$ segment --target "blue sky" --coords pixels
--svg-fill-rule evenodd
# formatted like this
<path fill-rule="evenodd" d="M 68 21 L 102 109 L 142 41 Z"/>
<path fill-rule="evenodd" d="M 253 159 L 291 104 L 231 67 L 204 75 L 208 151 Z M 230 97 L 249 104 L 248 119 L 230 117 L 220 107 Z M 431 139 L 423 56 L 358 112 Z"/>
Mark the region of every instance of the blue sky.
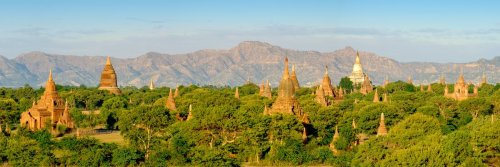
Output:
<path fill-rule="evenodd" d="M 79 55 L 109 55 L 115 57 L 136 57 L 151 51 L 166 53 L 185 53 L 203 49 L 227 49 L 235 46 L 242 41 L 253 40 L 266 42 L 286 48 L 301 50 L 313 50 L 328 52 L 350 46 L 356 49 L 372 52 L 401 61 L 464 62 L 499 56 L 500 40 L 500 1 L 378 1 L 334 1 L 254 0 L 250 1 L 236 0 L 197 1 L 185 0 L 172 1 L 130 0 L 36 0 L 29 1 L 17 0 L 1 0 L 0 5 L 0 55 L 12 58 L 31 51 L 41 51 L 49 53 Z"/>

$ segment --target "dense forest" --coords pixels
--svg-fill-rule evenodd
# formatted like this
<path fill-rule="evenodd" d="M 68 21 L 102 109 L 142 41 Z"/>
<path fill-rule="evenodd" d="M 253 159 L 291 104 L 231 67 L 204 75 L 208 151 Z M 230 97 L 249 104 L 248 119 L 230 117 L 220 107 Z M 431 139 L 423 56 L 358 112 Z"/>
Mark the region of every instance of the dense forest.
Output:
<path fill-rule="evenodd" d="M 479 87 L 479 97 L 458 101 L 443 96 L 445 86 L 437 83 L 432 84 L 432 92 L 420 91 L 416 86 L 400 81 L 376 88 L 379 94 L 387 93 L 389 101 L 373 103 L 374 91 L 366 95 L 359 93 L 346 94 L 344 99 L 324 108 L 314 100 L 316 87 L 301 88 L 295 92 L 303 111 L 309 115 L 310 123 L 306 128 L 294 115 L 263 115 L 264 107 L 270 107 L 277 94 L 273 88 L 273 99 L 259 96 L 259 87 L 251 83 L 238 87 L 240 98 L 235 98 L 235 87 L 192 86 L 179 86 L 179 96 L 175 98 L 176 111 L 168 111 L 165 104 L 170 88 L 164 87 L 154 89 L 129 87 L 122 87 L 122 95 L 118 96 L 90 87 L 56 86 L 60 96 L 69 102 L 72 118 L 78 128 L 101 128 L 119 131 L 125 143 L 104 142 L 89 136 L 75 137 L 75 132 L 53 135 L 48 129 L 32 132 L 19 126 L 20 113 L 30 108 L 34 100 L 40 97 L 45 89 L 26 86 L 19 88 L 0 88 L 0 122 L 2 130 L 0 134 L 0 163 L 12 166 L 278 166 L 302 165 L 357 166 L 496 166 L 500 164 L 500 92 L 500 84 L 492 85 L 486 84 Z M 389 133 L 385 136 L 375 136 L 382 112 L 385 116 L 385 123 Z M 333 144 L 337 151 L 334 155 L 330 147 L 337 126 L 339 137 Z M 190 104 L 192 108 L 192 119 L 186 120 Z M 349 89 L 353 86 L 341 81 L 343 88 Z M 83 111 L 99 111 L 99 114 L 83 114 Z M 359 143 L 360 134 L 364 134 L 366 141 Z M 307 141 L 303 137 L 303 128 L 307 129 Z M 453 84 L 448 84 L 449 89 L 453 91 Z"/>

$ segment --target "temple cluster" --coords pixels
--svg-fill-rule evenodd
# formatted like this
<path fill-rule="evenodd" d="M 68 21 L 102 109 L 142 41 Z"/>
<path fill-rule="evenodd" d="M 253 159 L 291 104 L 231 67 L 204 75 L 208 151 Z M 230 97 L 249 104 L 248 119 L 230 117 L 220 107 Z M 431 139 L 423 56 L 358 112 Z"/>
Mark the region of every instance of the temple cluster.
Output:
<path fill-rule="evenodd" d="M 59 126 L 63 126 L 70 130 L 75 128 L 69 112 L 70 107 L 67 101 L 62 99 L 58 94 L 52 75 L 51 70 L 45 86 L 45 92 L 38 101 L 34 101 L 32 107 L 26 111 L 22 113 L 20 121 L 22 126 L 34 131 L 39 129 L 50 128 L 55 134 Z M 357 92 L 366 95 L 374 91 L 373 103 L 384 102 L 389 102 L 386 92 L 380 96 L 378 90 L 374 88 L 369 76 L 363 70 L 359 53 L 357 52 L 352 72 L 348 77 L 355 87 L 349 92 L 341 86 L 332 85 L 332 80 L 329 75 L 328 66 L 325 66 L 325 71 L 322 78 L 322 82 L 317 85 L 313 93 L 315 101 L 322 106 L 328 106 L 343 101 L 345 95 L 351 92 Z M 268 115 L 280 114 L 293 115 L 306 126 L 310 124 L 309 118 L 307 114 L 303 112 L 295 93 L 300 89 L 300 84 L 297 77 L 295 65 L 292 65 L 291 72 L 289 70 L 289 61 L 287 56 L 284 61 L 284 70 L 278 85 L 277 96 L 271 106 L 265 105 L 263 114 Z M 453 92 L 450 92 L 446 83 L 444 76 L 440 76 L 439 83 L 445 85 L 444 92 L 445 97 L 452 98 L 460 101 L 472 97 L 478 96 L 478 86 L 466 82 L 461 72 L 454 86 Z M 117 76 L 109 57 L 107 57 L 101 76 L 98 89 L 108 91 L 113 94 L 117 95 L 121 95 L 121 91 L 118 86 Z M 177 110 L 175 102 L 175 98 L 179 96 L 178 85 L 175 90 L 170 89 L 168 96 L 165 102 L 165 107 L 173 111 Z M 261 83 L 259 91 L 260 96 L 273 100 L 272 88 L 268 80 Z M 383 112 L 380 117 L 379 127 L 377 131 L 377 136 L 382 136 L 387 134 L 387 130 L 385 126 Z M 192 107 L 190 104 L 188 114 L 184 117 L 177 115 L 178 120 L 189 120 L 193 118 L 192 111 Z M 333 140 L 330 148 L 334 153 L 338 153 L 333 144 L 340 136 L 336 127 Z M 358 141 L 354 144 L 360 144 L 367 139 L 367 134 L 357 134 Z M 431 85 L 426 86 L 420 84 L 420 91 L 433 92 Z M 155 90 L 154 81 L 151 79 L 149 83 L 149 90 Z M 238 87 L 236 87 L 234 97 L 240 100 L 240 95 Z M 303 138 L 306 142 L 308 133 L 306 128 L 303 129 Z M 483 74 L 480 84 L 487 84 L 486 75 Z M 389 82 L 387 76 L 384 80 L 382 87 L 388 86 Z M 410 75 L 407 82 L 413 85 L 413 81 Z M 354 119 L 352 123 L 353 128 L 357 127 Z M 473 92 L 469 93 L 469 87 L 473 87 Z M 251 83 L 248 79 L 247 83 Z"/>

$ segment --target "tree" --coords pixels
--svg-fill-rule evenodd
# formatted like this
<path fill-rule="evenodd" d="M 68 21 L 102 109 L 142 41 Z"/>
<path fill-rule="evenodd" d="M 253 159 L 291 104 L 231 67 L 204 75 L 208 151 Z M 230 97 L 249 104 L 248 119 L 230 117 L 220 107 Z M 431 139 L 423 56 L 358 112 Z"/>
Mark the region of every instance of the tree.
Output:
<path fill-rule="evenodd" d="M 350 78 L 346 76 L 346 77 L 341 78 L 340 83 L 339 81 L 339 86 L 341 87 L 348 92 L 353 90 L 354 89 L 353 84 L 353 83 L 350 79 Z"/>
<path fill-rule="evenodd" d="M 145 159 L 148 160 L 151 148 L 151 147 L 158 143 L 165 134 L 165 130 L 173 121 L 167 109 L 162 106 L 156 106 L 142 105 L 137 107 L 130 110 L 124 110 L 119 117 L 119 122 L 118 122 L 122 135 L 130 141 L 132 145 L 137 147 L 137 148 L 145 153 Z"/>
<path fill-rule="evenodd" d="M 474 120 L 475 119 L 479 116 L 482 115 L 484 115 L 491 114 L 493 110 L 493 106 L 492 106 L 491 102 L 490 102 L 483 98 L 471 98 L 469 99 L 464 100 L 460 102 L 459 103 L 459 110 L 462 112 L 469 112 Z"/>

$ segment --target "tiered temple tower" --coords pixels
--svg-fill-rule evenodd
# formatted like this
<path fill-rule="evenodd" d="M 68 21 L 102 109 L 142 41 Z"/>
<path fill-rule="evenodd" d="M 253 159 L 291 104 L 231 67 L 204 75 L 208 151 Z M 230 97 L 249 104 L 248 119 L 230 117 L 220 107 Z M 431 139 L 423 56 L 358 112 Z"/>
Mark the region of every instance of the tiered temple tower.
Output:
<path fill-rule="evenodd" d="M 316 91 L 316 95 L 315 99 L 317 102 L 323 106 L 328 106 L 328 102 L 326 96 L 325 98 L 324 92 L 323 85 L 319 85 Z"/>
<path fill-rule="evenodd" d="M 270 99 L 272 99 L 272 95 L 271 88 L 269 81 L 267 79 L 266 83 L 267 84 L 263 87 L 261 96 L 266 97 Z"/>
<path fill-rule="evenodd" d="M 269 111 L 266 113 L 270 114 L 274 114 L 278 113 L 283 114 L 292 114 L 297 116 L 302 119 L 303 114 L 298 101 L 295 96 L 295 88 L 292 80 L 289 74 L 288 65 L 288 58 L 285 58 L 285 63 L 284 72 L 278 88 L 278 96 L 276 100 Z"/>
<path fill-rule="evenodd" d="M 355 65 L 354 63 L 352 73 L 349 77 L 351 81 L 352 81 L 354 85 L 362 84 L 365 79 L 365 74 L 363 72 L 362 66 L 360 62 L 359 52 L 357 52 L 356 54 Z"/>
<path fill-rule="evenodd" d="M 174 98 L 172 93 L 172 89 L 170 89 L 168 99 L 167 97 L 166 106 L 169 110 L 176 110 L 176 106 Z"/>
<path fill-rule="evenodd" d="M 107 90 L 112 93 L 118 95 L 122 94 L 121 93 L 121 92 L 117 85 L 117 76 L 113 67 L 110 60 L 110 59 L 109 55 L 106 60 L 106 63 L 101 75 L 101 78 L 98 90 Z"/>
<path fill-rule="evenodd" d="M 342 99 L 339 95 L 339 94 L 336 89 L 336 88 L 332 86 L 330 77 L 329 76 L 328 72 L 328 68 L 329 67 L 325 66 L 325 73 L 321 84 L 324 91 L 324 95 L 332 97 L 336 99 Z"/>
<path fill-rule="evenodd" d="M 55 84 L 52 77 L 52 70 L 50 70 L 48 79 L 46 83 L 45 90 L 41 98 L 37 102 L 33 102 L 32 106 L 29 110 L 22 113 L 20 121 L 21 126 L 25 127 L 33 131 L 45 128 L 48 128 L 53 131 L 56 129 L 57 125 L 63 125 L 69 128 L 74 128 L 73 123 L 69 114 L 69 108 L 67 104 L 62 99 L 58 94 Z M 48 121 L 51 127 L 46 127 Z"/>
<path fill-rule="evenodd" d="M 463 73 L 461 72 L 454 86 L 454 92 L 450 93 L 449 92 L 447 84 L 445 87 L 444 94 L 445 98 L 446 97 L 452 98 L 459 101 L 464 100 L 471 97 L 477 97 L 478 95 L 478 88 L 476 85 L 474 88 L 474 92 L 470 94 L 468 90 L 469 86 L 465 81 Z"/>
<path fill-rule="evenodd" d="M 338 126 L 335 127 L 335 132 L 332 140 L 330 144 L 329 145 L 330 150 L 335 154 L 333 155 L 338 155 L 339 153 L 339 152 L 335 147 L 335 143 L 338 139 L 340 136 L 338 130 Z"/>
<path fill-rule="evenodd" d="M 361 84 L 360 93 L 361 93 L 365 95 L 373 91 L 373 87 L 370 80 L 368 76 L 366 75 L 362 85 Z"/>
<path fill-rule="evenodd" d="M 379 126 L 377 132 L 377 136 L 383 136 L 387 135 L 387 130 L 385 124 L 385 120 L 384 115 L 382 112 L 381 115 Z"/>

